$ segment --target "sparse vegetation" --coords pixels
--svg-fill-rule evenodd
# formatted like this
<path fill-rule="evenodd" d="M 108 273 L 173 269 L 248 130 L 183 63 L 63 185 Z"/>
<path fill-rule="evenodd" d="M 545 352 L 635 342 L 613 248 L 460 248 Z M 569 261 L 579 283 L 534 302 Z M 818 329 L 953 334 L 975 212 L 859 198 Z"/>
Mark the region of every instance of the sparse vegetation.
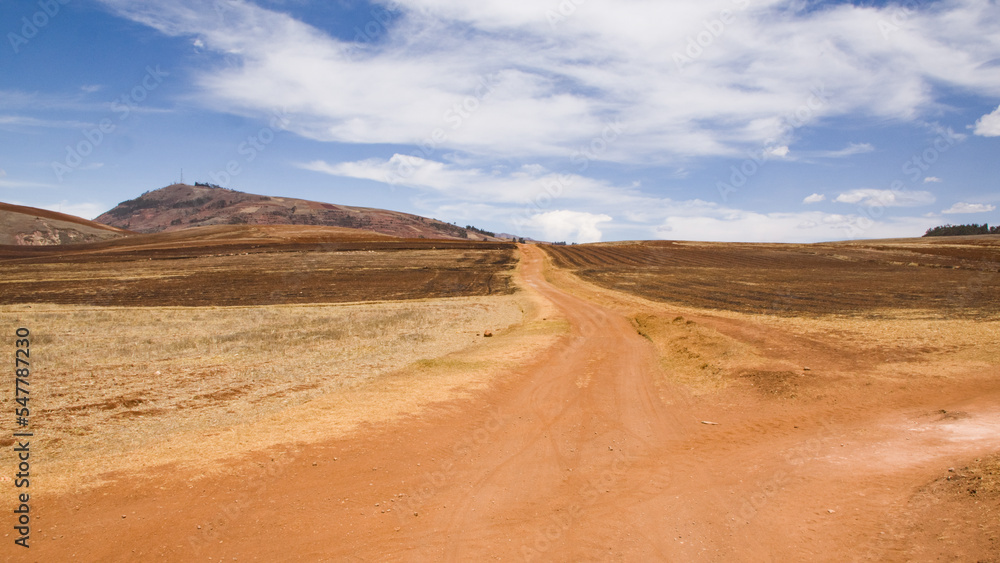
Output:
<path fill-rule="evenodd" d="M 113 216 L 118 219 L 126 218 L 143 209 L 150 209 L 158 207 L 160 203 L 154 200 L 141 197 L 121 202 L 109 212 Z"/>
<path fill-rule="evenodd" d="M 149 447 L 183 433 L 248 425 L 327 393 L 353 387 L 418 360 L 437 358 L 477 342 L 476 332 L 482 325 L 500 329 L 522 320 L 516 296 L 387 303 L 231 308 L 101 308 L 74 306 L 0 306 L 0 321 L 8 326 L 34 326 L 32 342 L 46 349 L 46 432 L 40 443 L 47 468 L 48 486 L 80 487 L 79 471 L 105 472 L 109 456 L 127 457 L 137 449 Z M 12 397 L 0 396 L 0 409 L 12 410 Z"/>

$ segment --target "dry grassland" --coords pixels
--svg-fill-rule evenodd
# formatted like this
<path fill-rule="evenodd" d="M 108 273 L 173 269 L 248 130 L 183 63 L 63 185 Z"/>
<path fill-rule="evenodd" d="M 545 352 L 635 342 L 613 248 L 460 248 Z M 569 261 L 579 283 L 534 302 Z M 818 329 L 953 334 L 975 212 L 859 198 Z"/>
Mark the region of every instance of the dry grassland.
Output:
<path fill-rule="evenodd" d="M 26 326 L 32 330 L 33 388 L 32 402 L 38 455 L 37 471 L 45 476 L 44 489 L 52 491 L 92 486 L 116 473 L 169 463 L 211 465 L 212 461 L 282 443 L 319 440 L 363 421 L 374 422 L 416 409 L 430 401 L 454 396 L 455 390 L 486 383 L 502 362 L 490 361 L 493 354 L 507 354 L 511 363 L 529 360 L 532 352 L 551 343 L 559 327 L 525 325 L 508 338 L 483 338 L 484 329 L 500 336 L 532 318 L 536 306 L 525 294 L 350 304 L 175 308 L 105 308 L 67 305 L 0 306 L 0 326 Z M 12 399 L 5 394 L 0 400 L 0 410 L 9 411 Z M 519 357 L 510 347 L 521 348 Z"/>

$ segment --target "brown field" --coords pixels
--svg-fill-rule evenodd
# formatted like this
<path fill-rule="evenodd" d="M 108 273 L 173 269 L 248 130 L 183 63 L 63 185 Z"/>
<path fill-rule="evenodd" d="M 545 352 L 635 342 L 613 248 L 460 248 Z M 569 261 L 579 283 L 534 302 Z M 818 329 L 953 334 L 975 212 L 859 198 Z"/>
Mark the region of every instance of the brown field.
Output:
<path fill-rule="evenodd" d="M 979 317 L 1000 314 L 1000 236 L 956 237 L 802 245 L 709 243 L 668 241 L 595 244 L 575 246 L 543 246 L 558 267 L 570 269 L 584 279 L 607 288 L 628 292 L 647 298 L 691 307 L 790 316 L 859 315 L 872 317 L 904 311 L 926 310 L 949 317 Z"/>
<path fill-rule="evenodd" d="M 486 295 L 511 293 L 510 271 L 514 264 L 514 245 L 507 243 L 469 242 L 397 238 L 348 229 L 293 226 L 200 227 L 181 232 L 136 236 L 104 243 L 55 247 L 0 247 L 0 305 L 30 302 L 108 306 L 208 306 L 325 303 Z"/>
<path fill-rule="evenodd" d="M 6 249 L 0 269 L 40 291 L 7 298 L 13 277 L 3 276 L 0 323 L 32 326 L 37 388 L 37 485 L 31 553 L 0 551 L 14 561 L 82 560 L 719 561 L 997 561 L 1000 557 L 1000 320 L 998 237 L 793 245 L 753 245 L 662 242 L 546 247 L 365 238 L 355 232 L 268 230 L 246 228 L 90 245 L 66 254 Z M 354 284 L 356 303 L 336 303 L 329 284 Z M 0 508 L 7 513 L 15 489 L 0 476 Z M 13 408 L 9 396 L 1 396 L 0 410 Z M 244 292 L 252 302 L 230 307 Z M 94 304 L 100 294 L 117 306 Z M 281 275 L 283 262 L 298 270 Z"/>

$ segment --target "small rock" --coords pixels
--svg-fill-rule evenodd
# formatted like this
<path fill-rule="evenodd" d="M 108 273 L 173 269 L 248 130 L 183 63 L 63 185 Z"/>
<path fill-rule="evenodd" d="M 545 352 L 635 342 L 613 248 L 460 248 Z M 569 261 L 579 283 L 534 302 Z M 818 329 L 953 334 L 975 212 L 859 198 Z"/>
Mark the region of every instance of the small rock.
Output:
<path fill-rule="evenodd" d="M 803 371 L 811 371 L 811 368 L 809 367 L 802 367 Z"/>
<path fill-rule="evenodd" d="M 485 337 L 492 337 L 493 335 L 491 331 L 487 330 L 483 333 L 484 338 Z"/>
<path fill-rule="evenodd" d="M 702 424 L 709 425 L 718 425 L 720 424 L 715 422 L 709 421 L 701 421 Z"/>
<path fill-rule="evenodd" d="M 836 513 L 835 512 L 835 510 L 831 509 L 829 509 L 826 511 L 830 514 Z"/>

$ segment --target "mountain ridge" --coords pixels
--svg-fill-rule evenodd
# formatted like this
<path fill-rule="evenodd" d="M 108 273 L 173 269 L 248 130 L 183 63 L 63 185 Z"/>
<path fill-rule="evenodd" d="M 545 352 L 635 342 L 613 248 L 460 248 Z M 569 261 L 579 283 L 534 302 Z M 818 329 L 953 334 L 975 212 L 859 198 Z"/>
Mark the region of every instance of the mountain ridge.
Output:
<path fill-rule="evenodd" d="M 495 241 L 499 239 L 475 230 L 412 214 L 381 209 L 340 205 L 289 197 L 269 196 L 238 191 L 210 184 L 174 184 L 147 192 L 136 198 L 124 201 L 95 219 L 98 223 L 142 233 L 167 232 L 197 226 L 232 224 L 267 225 L 316 225 L 361 229 L 403 238 L 423 238 Z"/>

